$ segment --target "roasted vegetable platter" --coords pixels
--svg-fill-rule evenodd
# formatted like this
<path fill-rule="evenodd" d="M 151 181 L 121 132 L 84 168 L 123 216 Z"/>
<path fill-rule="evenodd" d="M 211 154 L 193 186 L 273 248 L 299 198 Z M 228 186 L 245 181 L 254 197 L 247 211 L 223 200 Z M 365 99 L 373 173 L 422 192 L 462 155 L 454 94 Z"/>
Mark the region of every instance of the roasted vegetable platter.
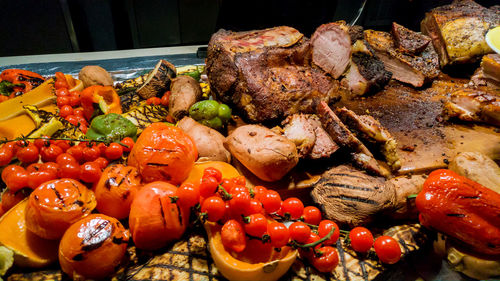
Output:
<path fill-rule="evenodd" d="M 321 25 L 309 39 L 293 28 L 284 26 L 245 32 L 217 31 L 209 42 L 207 60 L 196 59 L 194 54 L 99 61 L 8 66 L 0 74 L 0 157 L 2 192 L 0 203 L 0 278 L 15 280 L 387 280 L 494 278 L 500 276 L 500 169 L 496 162 L 500 157 L 500 60 L 470 26 L 481 27 L 486 31 L 500 24 L 500 13 L 469 1 L 460 1 L 428 12 L 420 34 L 394 22 L 391 33 L 371 30 L 338 22 Z M 459 32 L 472 32 L 466 49 L 454 39 Z M 473 63 L 469 74 L 450 71 L 456 64 Z"/>

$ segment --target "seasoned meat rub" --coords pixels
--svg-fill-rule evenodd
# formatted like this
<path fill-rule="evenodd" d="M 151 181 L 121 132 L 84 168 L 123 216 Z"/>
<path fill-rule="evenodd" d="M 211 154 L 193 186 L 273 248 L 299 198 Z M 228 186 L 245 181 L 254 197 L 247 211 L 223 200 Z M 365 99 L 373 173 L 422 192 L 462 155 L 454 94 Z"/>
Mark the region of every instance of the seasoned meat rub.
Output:
<path fill-rule="evenodd" d="M 408 29 L 403 26 L 393 22 L 392 27 L 391 33 L 394 38 L 396 47 L 404 53 L 411 54 L 420 54 L 427 47 L 431 40 L 431 38 L 427 36 Z"/>

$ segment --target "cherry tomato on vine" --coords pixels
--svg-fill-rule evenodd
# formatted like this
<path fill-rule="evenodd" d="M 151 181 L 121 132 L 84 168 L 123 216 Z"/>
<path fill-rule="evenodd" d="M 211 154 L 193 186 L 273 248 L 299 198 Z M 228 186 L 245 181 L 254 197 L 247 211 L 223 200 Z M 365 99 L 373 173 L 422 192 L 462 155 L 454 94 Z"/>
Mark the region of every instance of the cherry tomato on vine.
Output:
<path fill-rule="evenodd" d="M 61 154 L 63 153 L 63 149 L 58 146 L 54 144 L 51 144 L 47 147 L 42 147 L 40 151 L 41 158 L 43 162 L 55 162 L 57 157 Z"/>
<path fill-rule="evenodd" d="M 232 189 L 235 185 L 232 179 L 223 178 L 220 184 L 220 186 L 221 184 L 223 188 L 229 193 L 230 193 Z"/>
<path fill-rule="evenodd" d="M 214 194 L 216 191 L 218 187 L 218 183 L 219 184 L 216 178 L 212 177 L 202 177 L 201 182 L 199 186 L 199 191 L 201 196 L 204 197 L 208 197 Z"/>
<path fill-rule="evenodd" d="M 199 190 L 197 186 L 191 183 L 185 183 L 178 187 L 176 193 L 178 197 L 178 203 L 180 206 L 189 207 L 187 208 L 195 206 L 199 201 L 200 195 L 200 194 Z"/>
<path fill-rule="evenodd" d="M 359 252 L 364 253 L 368 252 L 371 248 L 374 242 L 373 236 L 371 232 L 367 229 L 363 227 L 356 227 L 351 230 L 349 234 L 349 238 L 351 242 L 351 246 L 355 251 Z"/>
<path fill-rule="evenodd" d="M 248 189 L 245 187 L 239 186 L 235 186 L 231 191 L 230 193 L 232 197 L 229 202 L 230 202 L 231 209 L 234 215 L 235 214 L 245 214 L 250 206 L 250 200 L 251 198 Z"/>
<path fill-rule="evenodd" d="M 77 117 L 74 115 L 70 115 L 66 117 L 65 116 L 65 120 L 66 120 L 71 124 L 75 126 L 78 126 L 78 122 L 79 124 Z"/>
<path fill-rule="evenodd" d="M 267 220 L 265 216 L 261 214 L 253 214 L 249 216 L 248 215 L 249 221 L 249 222 L 244 224 L 244 226 L 245 232 L 252 236 L 259 237 L 261 237 L 266 233 L 267 229 L 267 224 L 268 224 Z"/>
<path fill-rule="evenodd" d="M 70 92 L 69 96 L 70 100 L 70 104 L 72 107 L 80 105 L 80 93 L 77 91 L 72 91 L 74 92 Z"/>
<path fill-rule="evenodd" d="M 161 99 L 161 105 L 166 106 L 170 105 L 169 104 L 169 100 L 171 93 L 172 92 L 169 91 L 165 92 Z"/>
<path fill-rule="evenodd" d="M 245 232 L 243 228 L 239 222 L 231 219 L 226 222 L 223 226 L 221 230 L 221 239 L 223 246 L 236 252 L 242 252 L 246 247 L 246 241 Z"/>
<path fill-rule="evenodd" d="M 67 88 L 61 87 L 63 88 L 57 88 L 56 91 L 56 96 L 68 96 L 69 94 L 69 92 Z"/>
<path fill-rule="evenodd" d="M 56 72 L 55 75 L 56 78 L 55 79 L 54 87 L 55 87 L 57 91 L 57 89 L 64 88 L 69 89 L 69 85 L 66 79 L 66 78 L 62 72 Z"/>
<path fill-rule="evenodd" d="M 134 141 L 133 139 L 129 137 L 125 137 L 125 138 L 121 140 L 121 144 L 122 143 L 128 146 L 128 147 L 123 146 L 123 151 L 125 152 L 129 152 L 131 151 L 133 147 L 135 142 Z"/>
<path fill-rule="evenodd" d="M 16 157 L 22 162 L 28 164 L 36 162 L 38 162 L 39 158 L 39 150 L 33 143 L 29 143 L 28 145 L 24 147 L 19 149 L 16 154 Z"/>
<path fill-rule="evenodd" d="M 391 264 L 397 263 L 401 257 L 401 249 L 398 242 L 393 238 L 389 236 L 380 236 L 375 240 L 374 245 L 375 252 L 382 263 Z"/>
<path fill-rule="evenodd" d="M 14 173 L 23 169 L 25 169 L 24 168 L 18 165 L 12 164 L 7 166 L 3 169 L 3 170 L 1 174 L 1 180 L 5 182 L 8 175 L 12 173 Z"/>
<path fill-rule="evenodd" d="M 42 164 L 40 169 L 43 170 L 45 170 L 51 172 L 56 175 L 58 174 L 60 165 L 54 162 L 47 162 Z"/>
<path fill-rule="evenodd" d="M 338 265 L 339 261 L 339 257 L 337 252 L 336 249 L 330 246 L 325 246 L 318 249 L 318 251 L 322 253 L 320 257 L 312 257 L 311 264 L 319 271 L 325 273 L 330 272 Z"/>
<path fill-rule="evenodd" d="M 289 230 L 291 239 L 295 240 L 299 243 L 306 243 L 310 236 L 311 232 L 311 230 L 309 226 L 302 222 L 295 222 L 290 225 Z"/>
<path fill-rule="evenodd" d="M 306 223 L 314 225 L 319 225 L 320 221 L 321 223 L 322 216 L 321 212 L 317 207 L 311 206 L 307 206 L 306 208 L 305 206 L 302 216 L 303 218 Z"/>
<path fill-rule="evenodd" d="M 293 197 L 284 200 L 281 206 L 283 212 L 285 213 L 289 213 L 291 218 L 293 219 L 297 219 L 301 217 L 303 213 L 304 207 L 304 206 L 301 200 L 297 198 Z"/>
<path fill-rule="evenodd" d="M 63 154 L 58 155 L 56 159 L 56 163 L 60 165 L 66 164 L 69 163 L 77 163 L 77 161 L 75 157 L 74 158 L 71 154 L 65 153 L 61 153 Z"/>
<path fill-rule="evenodd" d="M 62 107 L 67 105 L 70 106 L 70 97 L 68 96 L 58 96 L 56 100 L 57 105 L 59 108 L 63 108 Z"/>
<path fill-rule="evenodd" d="M 48 181 L 53 180 L 57 178 L 57 174 L 56 172 L 55 174 L 53 170 L 48 170 L 41 168 L 41 169 L 37 171 L 33 171 L 29 173 L 28 182 L 28 187 L 32 189 L 35 189 L 42 184 Z"/>
<path fill-rule="evenodd" d="M 103 158 L 105 156 L 105 152 L 108 146 L 104 143 L 98 143 L 97 146 L 99 148 L 100 154 Z"/>
<path fill-rule="evenodd" d="M 68 154 L 69 154 L 74 157 L 77 162 L 81 162 L 83 159 L 83 147 L 76 145 L 71 147 L 65 152 Z"/>
<path fill-rule="evenodd" d="M 14 153 L 12 149 L 3 145 L 5 146 L 0 147 L 0 166 L 4 166 L 10 163 L 11 162 L 14 155 Z"/>
<path fill-rule="evenodd" d="M 109 162 L 106 158 L 102 157 L 98 157 L 97 159 L 92 162 L 94 162 L 98 164 L 101 168 L 102 169 L 106 168 L 108 166 Z"/>
<path fill-rule="evenodd" d="M 280 209 L 281 205 L 281 198 L 278 192 L 277 192 L 273 190 L 267 190 L 267 192 L 262 196 L 261 200 L 260 200 L 264 208 L 267 213 L 272 213 Z"/>
<path fill-rule="evenodd" d="M 324 245 L 332 245 L 336 243 L 340 235 L 340 230 L 337 224 L 334 222 L 330 220 L 323 220 L 319 223 L 318 230 L 318 235 L 322 238 L 329 234 L 332 228 L 334 227 L 335 229 L 333 233 L 329 239 L 323 242 Z"/>
<path fill-rule="evenodd" d="M 60 147 L 63 151 L 64 152 L 66 152 L 71 146 L 70 141 L 66 140 L 54 140 L 53 144 L 54 144 Z"/>
<path fill-rule="evenodd" d="M 58 175 L 59 178 L 70 178 L 78 180 L 80 175 L 80 166 L 78 162 L 67 162 L 69 163 L 60 164 Z"/>
<path fill-rule="evenodd" d="M 88 162 L 96 160 L 97 158 L 101 156 L 101 152 L 98 146 L 96 145 L 94 145 L 90 147 L 86 146 L 87 147 L 83 148 L 83 160 L 88 161 Z"/>
<path fill-rule="evenodd" d="M 80 180 L 81 180 L 88 183 L 94 183 L 98 181 L 100 179 L 102 172 L 101 168 L 98 163 L 88 161 L 82 165 L 81 164 L 80 175 Z"/>
<path fill-rule="evenodd" d="M 27 172 L 30 173 L 34 171 L 38 171 L 38 170 L 42 169 L 43 165 L 43 163 L 33 163 L 29 165 L 26 168 Z"/>
<path fill-rule="evenodd" d="M 43 136 L 39 139 L 35 139 L 34 142 L 35 145 L 40 151 L 42 147 L 48 147 L 50 145 L 50 141 L 48 136 Z"/>
<path fill-rule="evenodd" d="M 74 112 L 73 108 L 69 105 L 67 105 L 69 104 L 61 106 L 61 107 L 59 111 L 59 115 L 64 118 L 68 117 L 69 116 L 74 114 Z"/>
<path fill-rule="evenodd" d="M 272 222 L 267 225 L 267 232 L 270 237 L 270 242 L 272 246 L 276 248 L 280 248 L 286 245 L 290 239 L 290 235 L 289 231 L 283 223 L 276 222 Z"/>
<path fill-rule="evenodd" d="M 222 198 L 216 196 L 212 196 L 207 198 L 206 198 L 203 202 L 201 206 L 201 211 L 202 213 L 206 213 L 208 216 L 208 221 L 215 222 L 220 220 L 224 215 L 226 208 L 225 203 L 222 199 Z"/>
<path fill-rule="evenodd" d="M 268 189 L 262 186 L 255 186 L 254 188 L 253 186 L 254 199 L 258 200 L 260 201 L 263 196 L 264 196 Z"/>
<path fill-rule="evenodd" d="M 159 105 L 161 103 L 161 99 L 157 97 L 150 97 L 152 98 L 148 98 L 146 101 L 146 104 L 149 105 L 153 104 L 154 105 Z"/>
<path fill-rule="evenodd" d="M 244 214 L 247 216 L 253 214 L 265 214 L 263 207 L 261 202 L 253 198 L 251 200 L 250 198 L 250 203 Z"/>
<path fill-rule="evenodd" d="M 11 172 L 7 174 L 5 179 L 4 181 L 6 185 L 12 192 L 16 192 L 21 189 L 25 187 L 28 187 L 28 181 L 29 173 L 23 168 L 19 166 L 21 168 L 15 170 L 14 172 Z"/>
<path fill-rule="evenodd" d="M 112 143 L 106 148 L 105 153 L 105 155 L 107 159 L 114 160 L 119 159 L 123 154 L 123 147 L 117 143 Z"/>
<path fill-rule="evenodd" d="M 0 203 L 2 203 L 2 210 L 6 212 L 20 202 L 25 198 L 28 197 L 26 193 L 22 191 L 13 191 L 9 189 L 6 189 L 2 194 L 2 199 Z"/>
<path fill-rule="evenodd" d="M 216 182 L 221 183 L 222 179 L 222 173 L 217 169 L 212 167 L 208 167 L 204 169 L 203 173 L 203 177 L 213 177 L 218 181 Z"/>

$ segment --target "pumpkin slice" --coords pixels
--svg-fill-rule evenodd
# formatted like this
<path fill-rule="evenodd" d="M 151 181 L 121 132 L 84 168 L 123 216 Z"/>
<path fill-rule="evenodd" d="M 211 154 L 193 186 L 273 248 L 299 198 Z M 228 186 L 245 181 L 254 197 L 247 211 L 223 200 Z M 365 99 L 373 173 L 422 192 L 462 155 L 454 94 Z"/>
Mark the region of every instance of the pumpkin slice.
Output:
<path fill-rule="evenodd" d="M 14 262 L 17 266 L 24 267 L 42 268 L 58 260 L 58 240 L 48 240 L 41 238 L 26 229 L 25 210 L 28 203 L 28 199 L 25 199 L 17 204 L 0 218 L 0 246 L 5 246 L 14 252 Z"/>
<path fill-rule="evenodd" d="M 275 251 L 269 244 L 264 244 L 260 247 L 256 245 L 248 247 L 242 252 L 238 253 L 236 257 L 227 251 L 222 243 L 220 232 L 221 228 L 220 224 L 207 222 L 205 226 L 209 240 L 209 249 L 213 260 L 218 269 L 224 277 L 230 280 L 253 280 L 268 281 L 277 280 L 287 272 L 296 259 L 298 251 L 287 246 L 282 248 L 280 252 Z M 254 239 L 247 242 L 255 241 Z"/>

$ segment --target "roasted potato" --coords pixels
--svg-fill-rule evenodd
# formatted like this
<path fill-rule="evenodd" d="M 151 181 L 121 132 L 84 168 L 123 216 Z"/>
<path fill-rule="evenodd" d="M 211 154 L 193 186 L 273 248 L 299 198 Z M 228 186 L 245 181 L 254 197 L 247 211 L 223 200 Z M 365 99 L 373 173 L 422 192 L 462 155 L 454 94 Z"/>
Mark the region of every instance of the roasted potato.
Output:
<path fill-rule="evenodd" d="M 477 152 L 462 152 L 457 155 L 449 165 L 449 169 L 461 175 L 479 183 L 484 186 L 499 193 L 500 193 L 500 168 L 494 161 L 484 154 Z"/>
<path fill-rule="evenodd" d="M 99 66 L 95 65 L 89 65 L 84 67 L 83 67 L 79 73 L 78 77 L 83 83 L 85 88 L 94 85 L 113 86 L 113 80 L 108 72 L 103 68 Z"/>
<path fill-rule="evenodd" d="M 186 115 L 187 115 L 191 106 L 201 99 L 202 95 L 202 91 L 200 85 L 196 80 L 189 76 L 179 76 L 172 80 L 171 85 L 171 94 L 169 100 L 169 115 L 175 118 L 175 120 L 179 120 Z"/>
<path fill-rule="evenodd" d="M 223 145 L 225 138 L 222 134 L 215 130 L 206 126 L 200 124 L 193 119 L 189 117 L 185 117 L 179 121 L 178 126 L 180 128 L 193 139 L 197 148 L 199 156 L 201 159 L 209 161 L 217 161 L 230 162 L 231 158 L 231 154 L 227 151 Z"/>
<path fill-rule="evenodd" d="M 299 158 L 295 144 L 286 138 L 265 127 L 257 125 L 247 125 L 236 128 L 226 139 L 224 145 L 231 153 L 235 157 L 249 170 L 262 180 L 271 182 L 279 180 L 293 168 L 298 162 Z"/>

